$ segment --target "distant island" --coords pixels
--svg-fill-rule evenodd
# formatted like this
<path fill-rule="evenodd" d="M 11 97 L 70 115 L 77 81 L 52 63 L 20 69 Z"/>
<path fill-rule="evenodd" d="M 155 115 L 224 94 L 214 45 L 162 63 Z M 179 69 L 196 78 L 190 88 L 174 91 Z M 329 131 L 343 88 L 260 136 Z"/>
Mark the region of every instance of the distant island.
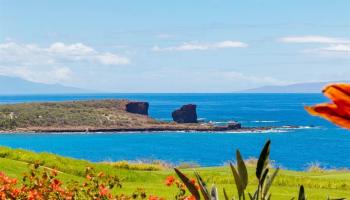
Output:
<path fill-rule="evenodd" d="M 58 84 L 51 84 L 39 83 L 30 81 L 15 77 L 12 77 L 0 75 L 0 94 L 3 95 L 13 95 L 42 94 L 62 94 L 75 93 L 73 94 L 82 93 L 89 93 L 93 92 L 88 90 L 78 88 L 65 86 Z"/>
<path fill-rule="evenodd" d="M 303 83 L 299 83 L 288 85 L 267 86 L 260 87 L 241 91 L 238 92 L 245 93 L 321 93 L 322 89 L 327 85 L 331 83 L 338 82 L 350 82 L 350 81 L 331 81 L 327 82 L 317 82 Z"/>
<path fill-rule="evenodd" d="M 121 132 L 144 131 L 228 131 L 232 130 L 239 131 L 259 131 L 271 129 L 273 127 L 259 127 L 255 128 L 241 127 L 241 124 L 233 121 L 223 126 L 218 126 L 211 123 L 199 122 L 197 121 L 196 105 L 191 104 L 185 105 L 171 113 L 174 121 L 170 122 L 156 120 L 148 116 L 148 110 L 149 106 L 148 102 L 139 102 L 124 100 L 109 99 L 109 100 L 70 101 L 64 102 L 29 103 L 11 104 L 6 104 L 0 105 L 0 131 L 5 133 L 14 132 Z"/>

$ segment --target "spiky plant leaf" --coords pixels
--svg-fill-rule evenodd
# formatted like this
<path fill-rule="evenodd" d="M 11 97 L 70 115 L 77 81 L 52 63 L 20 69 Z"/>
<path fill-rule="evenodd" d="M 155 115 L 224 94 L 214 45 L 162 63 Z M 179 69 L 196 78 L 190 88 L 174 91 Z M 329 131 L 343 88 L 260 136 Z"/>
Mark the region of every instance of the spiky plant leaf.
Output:
<path fill-rule="evenodd" d="M 249 194 L 252 198 L 254 200 L 258 200 L 258 194 L 259 190 L 256 190 L 253 196 L 249 193 Z"/>
<path fill-rule="evenodd" d="M 239 196 L 240 198 L 243 194 L 243 188 L 241 179 L 237 171 L 233 165 L 234 164 L 230 163 L 230 167 L 234 177 L 237 189 Z"/>
<path fill-rule="evenodd" d="M 269 171 L 269 170 L 267 167 L 264 171 L 259 184 L 260 184 L 261 188 L 263 188 L 265 180 Z"/>
<path fill-rule="evenodd" d="M 174 168 L 174 169 L 176 173 L 179 177 L 181 180 L 185 185 L 190 192 L 195 198 L 196 200 L 200 200 L 200 195 L 197 189 L 194 184 L 190 181 L 191 180 L 179 170 L 176 168 Z"/>
<path fill-rule="evenodd" d="M 197 181 L 199 185 L 200 190 L 204 199 L 205 200 L 210 200 L 210 196 L 211 196 L 206 186 L 206 184 L 201 177 L 196 171 L 195 174 L 195 175 L 197 179 Z"/>
<path fill-rule="evenodd" d="M 279 171 L 279 168 L 277 168 L 274 172 L 271 177 L 268 177 L 267 181 L 266 179 L 266 183 L 263 190 L 263 195 L 265 196 L 267 195 L 269 190 L 272 185 L 273 182 Z"/>
<path fill-rule="evenodd" d="M 249 192 L 248 195 L 250 199 L 251 200 L 255 200 L 255 196 L 254 198 L 255 194 L 253 197 Z"/>
<path fill-rule="evenodd" d="M 248 184 L 248 174 L 246 166 L 242 157 L 238 149 L 236 152 L 237 166 L 239 175 L 242 182 L 242 189 L 245 190 Z"/>
<path fill-rule="evenodd" d="M 328 200 L 346 200 L 346 198 L 329 198 L 328 196 Z"/>
<path fill-rule="evenodd" d="M 229 198 L 225 189 L 226 188 L 223 188 L 223 192 L 225 200 L 229 200 Z"/>
<path fill-rule="evenodd" d="M 211 191 L 211 200 L 219 200 L 217 189 L 215 186 L 212 186 Z"/>
<path fill-rule="evenodd" d="M 298 200 L 306 200 L 304 187 L 302 184 L 300 187 L 299 193 Z"/>
<path fill-rule="evenodd" d="M 261 178 L 262 174 L 268 163 L 268 161 L 270 150 L 270 145 L 271 141 L 269 139 L 265 144 L 260 154 L 257 165 L 256 170 L 256 175 L 259 181 Z"/>
<path fill-rule="evenodd" d="M 271 198 L 271 194 L 269 194 L 266 199 L 266 200 L 270 200 Z"/>

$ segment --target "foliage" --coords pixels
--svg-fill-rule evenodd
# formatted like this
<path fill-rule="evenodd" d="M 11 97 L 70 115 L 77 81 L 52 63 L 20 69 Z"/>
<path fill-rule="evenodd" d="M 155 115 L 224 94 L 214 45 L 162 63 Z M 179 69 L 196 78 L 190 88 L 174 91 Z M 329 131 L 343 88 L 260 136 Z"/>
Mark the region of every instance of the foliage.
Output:
<path fill-rule="evenodd" d="M 46 169 L 42 170 L 39 169 L 40 164 L 32 164 L 29 172 L 23 175 L 21 183 L 18 183 L 17 179 L 8 178 L 4 173 L 0 173 L 0 199 L 37 200 L 63 200 L 86 199 L 107 200 L 111 199 L 118 200 L 145 199 L 148 197 L 142 189 L 137 190 L 131 195 L 118 194 L 114 195 L 110 192 L 114 188 L 121 188 L 122 186 L 118 177 L 106 175 L 102 172 L 96 173 L 94 169 L 89 166 L 86 170 L 86 180 L 81 184 L 75 181 L 71 182 L 67 186 L 63 186 L 62 181 L 57 178 L 58 170 L 50 170 Z"/>
<path fill-rule="evenodd" d="M 164 162 L 159 161 L 149 162 L 151 163 L 143 162 L 135 162 L 123 161 L 119 161 L 117 162 L 102 162 L 104 163 L 112 166 L 116 168 L 123 169 L 133 170 L 152 171 L 158 171 L 163 170 L 169 168 L 169 165 Z"/>
<path fill-rule="evenodd" d="M 258 181 L 257 180 L 258 185 L 254 193 L 248 192 L 248 196 L 250 200 L 270 200 L 271 196 L 270 189 L 279 171 L 278 167 L 272 174 L 269 167 L 269 163 L 270 147 L 271 142 L 269 139 L 265 144 L 261 152 L 256 166 L 255 175 Z M 248 183 L 248 173 L 246 165 L 238 149 L 236 155 L 237 167 L 230 162 L 230 166 L 236 186 L 238 193 L 238 199 L 243 200 L 247 199 L 246 192 L 247 187 Z M 199 188 L 204 200 L 218 200 L 219 197 L 216 186 L 212 186 L 210 190 L 208 188 L 200 175 L 195 171 L 195 175 L 197 179 Z M 176 168 L 174 170 L 188 190 L 192 195 L 195 200 L 200 200 L 201 198 L 196 185 L 184 174 Z M 299 192 L 298 200 L 306 200 L 306 196 L 304 186 L 301 184 Z M 226 191 L 223 187 L 223 195 L 226 200 L 235 199 L 235 197 L 230 198 Z M 338 199 L 344 199 L 343 197 Z"/>
<path fill-rule="evenodd" d="M 196 183 L 195 179 L 187 179 L 188 178 L 183 175 L 180 175 L 180 178 L 185 178 L 186 180 L 182 183 L 173 176 L 168 176 L 165 181 L 165 185 L 166 185 L 169 187 L 175 185 L 178 191 L 176 195 L 175 196 L 175 200 L 194 200 L 199 196 L 199 192 L 198 191 L 199 187 Z M 189 186 L 191 189 L 191 193 L 193 194 L 187 195 L 186 191 L 186 187 L 188 187 Z M 186 184 L 187 182 L 191 183 L 191 186 L 187 185 Z M 195 187 L 191 188 L 192 184 Z M 178 171 L 176 172 L 182 174 L 180 173 L 182 172 Z"/>

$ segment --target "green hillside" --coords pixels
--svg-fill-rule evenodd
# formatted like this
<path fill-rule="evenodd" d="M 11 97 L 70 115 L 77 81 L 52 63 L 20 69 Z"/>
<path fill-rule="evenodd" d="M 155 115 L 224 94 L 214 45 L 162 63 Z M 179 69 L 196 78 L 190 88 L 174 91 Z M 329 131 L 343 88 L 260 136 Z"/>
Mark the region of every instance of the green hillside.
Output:
<path fill-rule="evenodd" d="M 89 101 L 54 102 L 36 103 L 30 103 L 12 104 L 0 105 L 0 130 L 11 130 L 50 128 L 59 130 L 64 128 L 75 129 L 87 129 L 93 127 L 97 128 L 102 127 L 137 127 L 142 126 L 145 124 L 153 124 L 160 123 L 146 116 L 129 113 L 125 111 L 125 106 L 128 101 L 126 100 L 91 100 Z"/>
<path fill-rule="evenodd" d="M 166 169 L 154 171 L 136 170 L 123 169 L 104 163 L 93 163 L 88 161 L 73 159 L 47 153 L 35 153 L 30 151 L 0 147 L 0 171 L 5 173 L 9 176 L 19 178 L 28 170 L 28 163 L 32 163 L 38 161 L 45 167 L 50 168 L 54 168 L 60 171 L 59 176 L 66 183 L 72 180 L 83 181 L 85 168 L 92 165 L 98 171 L 102 171 L 107 174 L 118 175 L 122 180 L 123 187 L 114 191 L 120 193 L 130 194 L 138 188 L 144 188 L 148 194 L 162 196 L 172 200 L 176 190 L 165 186 L 164 181 L 168 175 L 175 175 L 172 169 Z M 350 171 L 330 171 L 308 172 L 301 172 L 281 170 L 275 181 L 272 190 L 273 199 L 290 199 L 298 194 L 298 188 L 300 184 L 304 185 L 309 199 L 326 199 L 328 195 L 331 197 L 345 197 L 350 198 Z M 195 168 L 208 183 L 217 185 L 220 191 L 224 187 L 227 189 L 229 194 L 236 194 L 236 188 L 231 173 L 228 167 L 212 167 L 208 168 Z M 248 191 L 253 191 L 255 187 L 256 183 L 254 176 L 254 167 L 249 167 L 249 180 L 255 180 L 249 183 Z M 189 176 L 193 176 L 193 169 L 182 169 Z M 145 168 L 144 166 L 139 168 Z"/>

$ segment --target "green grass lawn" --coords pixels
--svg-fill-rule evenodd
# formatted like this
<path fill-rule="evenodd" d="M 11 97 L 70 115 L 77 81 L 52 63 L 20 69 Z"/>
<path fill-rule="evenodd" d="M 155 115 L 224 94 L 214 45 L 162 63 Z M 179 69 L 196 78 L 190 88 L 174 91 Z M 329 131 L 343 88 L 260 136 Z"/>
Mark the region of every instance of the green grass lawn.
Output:
<path fill-rule="evenodd" d="M 175 175 L 172 169 L 168 169 L 156 171 L 132 170 L 117 168 L 107 164 L 99 163 L 94 163 L 82 160 L 78 160 L 47 153 L 34 153 L 29 151 L 0 147 L 0 171 L 5 173 L 11 177 L 20 178 L 24 172 L 28 171 L 28 163 L 32 163 L 38 161 L 44 166 L 50 168 L 55 168 L 60 171 L 59 176 L 65 183 L 71 180 L 83 181 L 85 168 L 92 165 L 98 171 L 102 171 L 107 174 L 118 175 L 122 180 L 123 187 L 120 189 L 116 189 L 116 192 L 130 194 L 138 188 L 144 188 L 147 194 L 162 196 L 171 200 L 176 192 L 175 188 L 169 188 L 164 185 L 165 178 L 169 175 Z M 350 171 L 333 171 L 311 172 L 301 172 L 281 170 L 272 187 L 272 199 L 290 199 L 297 196 L 299 185 L 302 184 L 305 186 L 307 195 L 310 199 L 325 199 L 329 196 L 333 198 L 338 197 L 343 197 L 350 198 Z M 208 184 L 208 185 L 215 184 L 221 193 L 223 187 L 227 190 L 230 195 L 236 195 L 236 187 L 229 167 L 211 167 L 209 168 L 183 169 L 182 171 L 188 175 L 193 177 L 193 170 L 197 170 Z M 249 167 L 249 182 L 248 191 L 252 192 L 255 190 L 256 180 L 254 176 L 254 169 Z"/>

